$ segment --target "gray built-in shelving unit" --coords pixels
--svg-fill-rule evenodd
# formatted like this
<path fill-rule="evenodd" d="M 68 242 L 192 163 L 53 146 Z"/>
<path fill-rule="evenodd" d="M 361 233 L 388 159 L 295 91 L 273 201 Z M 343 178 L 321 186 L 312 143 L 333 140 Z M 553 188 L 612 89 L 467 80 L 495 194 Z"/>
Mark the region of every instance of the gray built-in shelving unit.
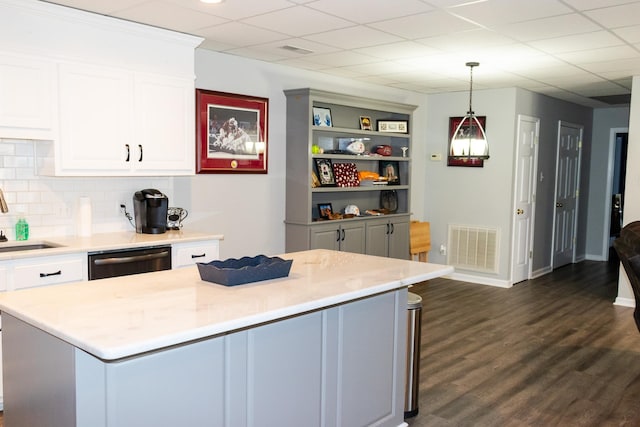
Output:
<path fill-rule="evenodd" d="M 286 233 L 286 252 L 320 248 L 339 250 L 405 259 L 409 259 L 409 245 L 411 154 L 411 138 L 412 114 L 417 106 L 304 88 L 284 91 L 287 98 Z M 400 185 L 345 187 L 312 187 L 312 172 L 316 171 L 315 162 L 316 158 L 329 159 L 333 163 L 354 163 L 358 171 L 365 170 L 379 172 L 380 163 L 390 161 L 397 162 Z M 353 139 L 363 141 L 367 152 L 374 152 L 375 147 L 389 145 L 392 150 L 391 156 L 312 153 L 312 146 L 317 145 L 325 151 L 343 149 L 345 144 Z M 334 212 L 343 212 L 346 205 L 357 205 L 362 215 L 354 218 L 335 220 L 319 220 L 318 204 L 331 203 Z M 393 213 L 381 216 L 364 216 L 366 210 L 382 208 L 381 195 L 385 191 L 395 191 L 397 198 L 397 210 Z M 408 133 L 380 132 L 376 130 L 378 120 L 399 120 L 408 122 Z M 331 109 L 332 127 L 314 126 L 312 116 L 313 106 Z M 372 130 L 361 130 L 360 125 L 360 116 L 370 117 Z M 402 147 L 408 147 L 404 157 Z"/>

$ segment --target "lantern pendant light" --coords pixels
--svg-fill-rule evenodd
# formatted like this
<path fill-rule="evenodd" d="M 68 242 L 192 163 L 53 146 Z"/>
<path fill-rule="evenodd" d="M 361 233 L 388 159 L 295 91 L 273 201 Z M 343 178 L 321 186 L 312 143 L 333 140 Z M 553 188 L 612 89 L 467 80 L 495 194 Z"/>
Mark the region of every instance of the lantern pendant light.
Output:
<path fill-rule="evenodd" d="M 472 107 L 473 73 L 473 67 L 479 66 L 479 62 L 467 62 L 466 66 L 470 67 L 470 80 L 469 103 L 469 108 L 467 113 L 457 126 L 450 142 L 450 157 L 462 159 L 489 159 L 489 149 L 484 129 L 475 114 Z"/>

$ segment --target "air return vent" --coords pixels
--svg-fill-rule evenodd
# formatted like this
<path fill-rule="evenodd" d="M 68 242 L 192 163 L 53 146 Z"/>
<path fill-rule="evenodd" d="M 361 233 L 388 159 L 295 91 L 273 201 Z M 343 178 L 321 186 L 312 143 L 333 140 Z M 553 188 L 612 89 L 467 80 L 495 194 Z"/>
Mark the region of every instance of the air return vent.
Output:
<path fill-rule="evenodd" d="M 457 268 L 479 272 L 498 273 L 498 253 L 499 231 L 497 228 L 484 227 L 460 225 L 450 225 L 448 229 L 448 252 L 447 263 Z"/>

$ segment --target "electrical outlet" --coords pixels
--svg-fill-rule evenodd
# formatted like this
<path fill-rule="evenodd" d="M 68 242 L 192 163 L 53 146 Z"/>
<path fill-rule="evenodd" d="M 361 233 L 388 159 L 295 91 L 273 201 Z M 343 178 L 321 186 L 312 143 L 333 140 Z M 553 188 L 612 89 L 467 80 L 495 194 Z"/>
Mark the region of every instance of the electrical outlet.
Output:
<path fill-rule="evenodd" d="M 446 255 L 447 248 L 446 247 L 444 244 L 441 244 L 440 249 L 440 254 L 442 255 Z"/>

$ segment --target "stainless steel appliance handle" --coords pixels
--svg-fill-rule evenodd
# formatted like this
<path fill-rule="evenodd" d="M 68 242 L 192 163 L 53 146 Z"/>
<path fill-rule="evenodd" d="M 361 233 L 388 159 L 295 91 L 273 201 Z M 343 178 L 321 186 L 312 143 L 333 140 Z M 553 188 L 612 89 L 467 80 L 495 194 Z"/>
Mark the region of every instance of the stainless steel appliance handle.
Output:
<path fill-rule="evenodd" d="M 125 257 L 114 257 L 98 259 L 93 260 L 94 265 L 105 265 L 122 264 L 141 261 L 151 260 L 156 259 L 163 258 L 169 255 L 169 251 L 164 251 L 156 253 Z"/>

